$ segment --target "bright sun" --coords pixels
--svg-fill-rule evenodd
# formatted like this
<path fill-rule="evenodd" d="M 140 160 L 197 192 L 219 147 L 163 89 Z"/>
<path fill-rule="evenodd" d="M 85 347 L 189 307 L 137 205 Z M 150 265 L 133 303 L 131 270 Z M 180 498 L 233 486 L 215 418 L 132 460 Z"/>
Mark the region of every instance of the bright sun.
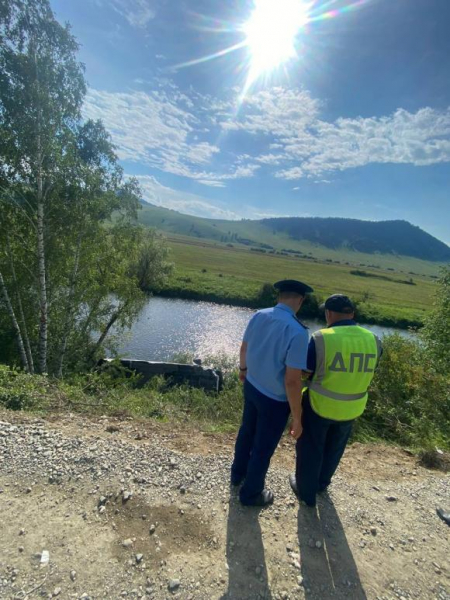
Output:
<path fill-rule="evenodd" d="M 307 23 L 310 4 L 302 0 L 254 0 L 255 7 L 250 18 L 242 29 L 247 36 L 246 43 L 251 54 L 251 63 L 248 83 L 250 84 L 265 72 L 272 70 L 288 60 L 296 56 L 295 43 L 295 38 L 300 28 Z"/>

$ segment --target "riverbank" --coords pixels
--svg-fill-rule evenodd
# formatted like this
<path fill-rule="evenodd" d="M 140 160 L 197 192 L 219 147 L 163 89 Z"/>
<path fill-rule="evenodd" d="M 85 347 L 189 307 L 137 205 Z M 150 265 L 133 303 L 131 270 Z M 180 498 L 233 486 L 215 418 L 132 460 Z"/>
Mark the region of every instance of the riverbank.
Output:
<path fill-rule="evenodd" d="M 239 381 L 234 355 L 205 356 L 204 364 L 221 369 L 224 375 L 224 385 L 221 392 L 208 394 L 202 390 L 185 387 L 168 387 L 167 382 L 160 378 L 153 379 L 143 388 L 136 388 L 136 381 L 118 375 L 118 371 L 72 374 L 63 381 L 39 375 L 31 376 L 0 365 L 0 406 L 13 410 L 49 414 L 63 410 L 93 415 L 127 416 L 141 418 L 149 418 L 171 423 L 177 428 L 188 424 L 207 432 L 236 432 L 240 424 L 242 405 L 242 386 Z M 362 417 L 356 421 L 352 440 L 363 442 L 379 441 L 399 445 L 417 452 L 427 452 L 436 448 L 450 451 L 450 435 L 448 377 L 435 372 L 427 363 L 426 350 L 414 340 L 392 335 L 383 339 L 383 355 L 371 386 L 367 408 Z"/>
<path fill-rule="evenodd" d="M 266 294 L 259 292 L 254 297 L 230 295 L 219 291 L 204 291 L 174 286 L 148 293 L 165 298 L 212 302 L 218 304 L 254 309 L 258 309 L 273 306 L 276 297 L 271 298 Z M 412 329 L 420 329 L 423 325 L 423 319 L 383 313 L 383 307 L 368 305 L 358 302 L 357 319 L 360 324 L 374 325 L 405 330 Z M 300 319 L 305 318 L 323 320 L 324 314 L 319 308 L 324 298 L 319 298 L 313 293 L 304 303 L 299 314 Z"/>
<path fill-rule="evenodd" d="M 280 279 L 292 278 L 304 281 L 314 288 L 315 293 L 302 308 L 300 318 L 322 318 L 318 307 L 327 296 L 333 293 L 343 293 L 351 297 L 358 304 L 358 320 L 362 323 L 406 329 L 410 327 L 421 327 L 432 305 L 432 300 L 436 287 L 435 281 L 429 277 L 416 275 L 412 276 L 402 271 L 376 269 L 362 264 L 363 270 L 355 269 L 354 265 L 342 263 L 337 264 L 299 257 L 262 254 L 245 249 L 212 244 L 205 241 L 190 242 L 170 240 L 175 269 L 165 286 L 158 293 L 166 297 L 206 301 L 251 308 L 260 308 L 273 304 L 273 296 L 265 287 Z"/>

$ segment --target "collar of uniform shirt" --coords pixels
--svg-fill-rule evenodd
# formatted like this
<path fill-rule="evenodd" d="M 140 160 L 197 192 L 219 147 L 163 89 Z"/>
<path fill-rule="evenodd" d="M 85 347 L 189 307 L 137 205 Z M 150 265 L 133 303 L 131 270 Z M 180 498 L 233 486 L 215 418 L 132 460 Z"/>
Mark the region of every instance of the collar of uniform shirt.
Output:
<path fill-rule="evenodd" d="M 290 307 L 283 303 L 279 303 L 274 307 L 283 310 L 284 310 L 295 316 L 294 310 Z"/>
<path fill-rule="evenodd" d="M 352 319 L 345 319 L 336 322 L 331 325 L 327 326 L 327 328 L 332 328 L 338 326 L 345 326 L 356 325 L 356 321 L 355 321 Z"/>

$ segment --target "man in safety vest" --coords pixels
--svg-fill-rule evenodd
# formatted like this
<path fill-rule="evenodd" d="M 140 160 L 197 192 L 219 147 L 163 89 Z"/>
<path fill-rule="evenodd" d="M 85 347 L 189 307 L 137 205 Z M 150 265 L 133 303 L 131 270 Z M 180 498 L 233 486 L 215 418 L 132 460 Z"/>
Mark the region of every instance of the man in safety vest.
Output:
<path fill-rule="evenodd" d="M 296 445 L 296 474 L 290 476 L 290 485 L 298 497 L 309 506 L 315 506 L 317 493 L 324 491 L 328 487 L 340 461 L 351 433 L 353 421 L 363 413 L 367 402 L 369 386 L 371 382 L 382 351 L 380 339 L 368 330 L 357 325 L 354 319 L 355 306 L 347 296 L 337 294 L 328 298 L 324 305 L 327 328 L 315 332 L 312 336 L 308 350 L 307 370 L 312 374 L 303 395 L 303 432 Z"/>

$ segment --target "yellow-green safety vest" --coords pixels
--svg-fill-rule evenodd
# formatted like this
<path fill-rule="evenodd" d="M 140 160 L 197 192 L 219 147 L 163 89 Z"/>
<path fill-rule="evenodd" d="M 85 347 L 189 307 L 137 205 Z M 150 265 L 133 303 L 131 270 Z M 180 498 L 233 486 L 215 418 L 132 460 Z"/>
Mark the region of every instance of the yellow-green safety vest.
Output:
<path fill-rule="evenodd" d="M 368 398 L 368 389 L 374 375 L 375 369 L 381 353 L 381 343 L 378 337 L 367 329 L 355 325 L 332 327 L 315 332 L 313 336 L 316 352 L 316 370 L 311 380 L 307 384 L 311 406 L 318 415 L 328 419 L 339 421 L 353 420 L 363 414 Z"/>

